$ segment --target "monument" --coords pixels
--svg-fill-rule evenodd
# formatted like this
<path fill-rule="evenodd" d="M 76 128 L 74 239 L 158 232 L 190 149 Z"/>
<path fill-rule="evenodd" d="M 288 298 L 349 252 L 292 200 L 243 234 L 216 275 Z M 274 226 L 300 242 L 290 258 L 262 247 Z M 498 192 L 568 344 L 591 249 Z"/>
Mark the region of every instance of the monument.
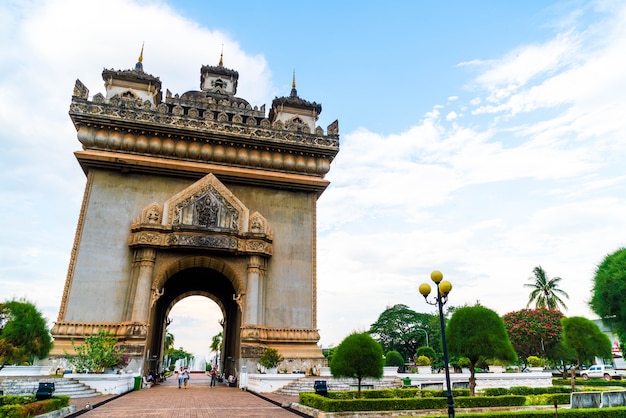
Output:
<path fill-rule="evenodd" d="M 200 90 L 174 94 L 167 90 L 163 101 L 160 79 L 143 71 L 143 53 L 133 70 L 103 70 L 105 94 L 97 93 L 90 100 L 88 88 L 76 80 L 69 113 L 83 149 L 74 153 L 86 176 L 86 186 L 59 313 L 52 331 L 54 339 L 53 357 L 73 352 L 72 339 L 77 343 L 103 329 L 115 335 L 136 369 L 156 369 L 163 356 L 164 335 L 169 311 L 180 299 L 197 294 L 214 300 L 223 313 L 222 371 L 236 373 L 243 365 L 252 372 L 264 348 L 275 348 L 286 358 L 282 366 L 290 371 L 319 369 L 323 362 L 316 319 L 316 202 L 330 182 L 324 179 L 339 148 L 338 121 L 323 129 L 315 125 L 322 105 L 298 97 L 294 76 L 290 96 L 274 98 L 269 112 L 236 96 L 239 73 L 224 66 L 222 55 L 217 66 L 203 65 L 200 72 Z"/>

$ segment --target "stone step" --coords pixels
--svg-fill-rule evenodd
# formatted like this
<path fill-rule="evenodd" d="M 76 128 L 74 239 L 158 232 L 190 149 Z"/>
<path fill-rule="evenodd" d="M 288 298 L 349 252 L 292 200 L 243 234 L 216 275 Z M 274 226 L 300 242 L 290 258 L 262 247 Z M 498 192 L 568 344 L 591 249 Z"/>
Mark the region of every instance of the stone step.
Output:
<path fill-rule="evenodd" d="M 0 379 L 0 389 L 6 395 L 10 394 L 14 395 L 35 393 L 39 385 L 39 382 L 54 382 L 55 386 L 55 395 L 69 396 L 71 398 L 83 398 L 101 395 L 97 391 L 73 379 L 61 378 L 52 378 L 44 376 L 39 377 L 15 377 Z"/>
<path fill-rule="evenodd" d="M 59 386 L 55 385 L 55 395 L 61 395 L 68 396 L 71 398 L 82 398 L 95 396 L 99 396 L 101 394 L 95 390 L 79 382 L 74 381 L 71 383 L 66 383 Z"/>

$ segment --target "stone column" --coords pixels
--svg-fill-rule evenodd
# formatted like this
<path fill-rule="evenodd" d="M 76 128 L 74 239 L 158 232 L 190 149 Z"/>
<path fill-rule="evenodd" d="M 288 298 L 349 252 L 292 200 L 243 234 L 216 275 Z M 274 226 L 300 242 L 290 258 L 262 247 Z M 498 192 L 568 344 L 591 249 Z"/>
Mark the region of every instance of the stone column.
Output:
<path fill-rule="evenodd" d="M 247 285 L 245 303 L 244 324 L 261 324 L 263 320 L 263 285 L 265 273 L 265 259 L 262 257 L 257 255 L 249 256 L 247 270 Z"/>
<path fill-rule="evenodd" d="M 151 302 L 152 294 L 151 290 L 154 266 L 156 257 L 156 250 L 152 248 L 147 248 L 144 247 L 135 249 L 133 268 L 137 270 L 137 280 L 135 288 L 135 294 L 132 311 L 132 321 L 135 322 L 147 323 L 149 319 L 149 313 Z"/>

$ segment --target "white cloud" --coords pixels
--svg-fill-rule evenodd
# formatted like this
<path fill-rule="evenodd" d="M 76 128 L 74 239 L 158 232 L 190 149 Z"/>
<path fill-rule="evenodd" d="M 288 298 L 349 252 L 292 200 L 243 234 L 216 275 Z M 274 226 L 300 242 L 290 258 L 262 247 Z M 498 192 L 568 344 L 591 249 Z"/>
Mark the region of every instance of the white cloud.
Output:
<path fill-rule="evenodd" d="M 529 294 L 523 286 L 535 265 L 542 265 L 550 275 L 563 277 L 563 287 L 570 295 L 568 314 L 593 316 L 588 307 L 594 268 L 606 254 L 623 245 L 625 198 L 622 163 L 625 156 L 624 135 L 626 80 L 623 56 L 626 22 L 622 5 L 605 21 L 579 32 L 569 27 L 549 41 L 520 47 L 498 59 L 470 62 L 484 69 L 473 82 L 472 114 L 482 119 L 468 119 L 461 126 L 449 106 L 463 106 L 463 98 L 434 107 L 417 126 L 404 133 L 382 137 L 368 131 L 344 135 L 340 157 L 328 175 L 333 185 L 319 201 L 323 235 L 320 239 L 320 277 L 335 290 L 359 289 L 359 299 L 372 309 L 360 309 L 353 326 L 372 324 L 387 304 L 404 303 L 420 311 L 432 310 L 417 295 L 416 285 L 428 279 L 429 270 L 440 269 L 455 285 L 449 302 L 456 305 L 478 301 L 502 313 L 525 307 Z M 322 317 L 323 341 L 337 344 L 345 334 L 325 327 L 331 320 Z M 336 302 L 335 291 L 329 296 L 322 285 L 321 303 Z M 338 223 L 343 231 L 332 232 Z M 442 122 L 440 113 L 448 115 Z"/>

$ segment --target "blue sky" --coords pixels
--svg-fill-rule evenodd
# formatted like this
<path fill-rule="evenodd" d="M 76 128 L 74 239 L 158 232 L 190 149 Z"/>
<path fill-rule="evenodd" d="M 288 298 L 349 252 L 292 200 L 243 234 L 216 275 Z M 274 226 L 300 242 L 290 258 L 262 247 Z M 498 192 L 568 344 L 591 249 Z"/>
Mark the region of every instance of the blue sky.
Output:
<path fill-rule="evenodd" d="M 164 88 L 176 93 L 198 89 L 200 66 L 217 63 L 223 46 L 225 65 L 240 72 L 238 96 L 260 106 L 289 93 L 294 69 L 299 97 L 322 104 L 321 128 L 339 119 L 341 149 L 327 177 L 331 185 L 318 201 L 318 324 L 324 346 L 338 344 L 349 332 L 366 330 L 387 306 L 402 303 L 418 311 L 431 312 L 416 289 L 437 268 L 454 286 L 449 302 L 454 305 L 479 302 L 501 314 L 526 307 L 528 292 L 523 286 L 538 264 L 552 277 L 559 276 L 570 297 L 566 314 L 594 317 L 588 306 L 594 270 L 605 255 L 623 246 L 626 239 L 625 158 L 626 108 L 626 7 L 620 1 L 434 2 L 259 2 L 10 0 L 0 3 L 0 186 L 4 204 L 0 205 L 0 299 L 24 297 L 35 302 L 51 322 L 56 321 L 86 177 L 71 154 L 80 147 L 67 112 L 75 79 L 81 79 L 92 95 L 103 91 L 102 68 L 132 68 L 144 41 L 144 71 L 160 77 Z M 184 300 L 173 311 L 176 344 L 201 354 L 218 328 L 215 308 L 208 301 Z"/>

